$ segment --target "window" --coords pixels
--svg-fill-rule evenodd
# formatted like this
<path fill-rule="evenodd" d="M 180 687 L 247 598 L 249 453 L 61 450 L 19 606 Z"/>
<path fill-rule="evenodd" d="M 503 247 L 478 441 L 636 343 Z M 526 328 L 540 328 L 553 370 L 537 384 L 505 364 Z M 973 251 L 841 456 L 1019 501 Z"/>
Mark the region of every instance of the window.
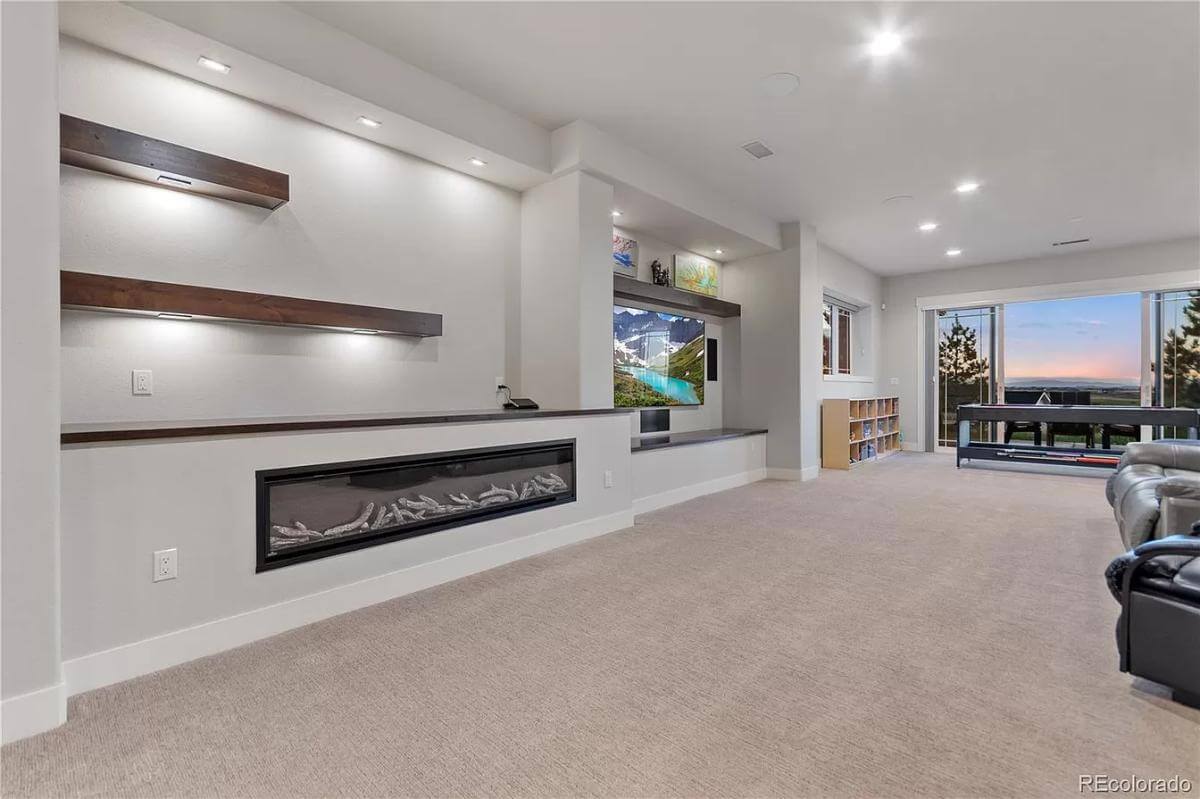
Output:
<path fill-rule="evenodd" d="M 851 346 L 852 336 L 851 329 L 853 310 L 830 300 L 826 300 L 823 305 L 822 327 L 823 331 L 823 374 L 851 374 Z"/>

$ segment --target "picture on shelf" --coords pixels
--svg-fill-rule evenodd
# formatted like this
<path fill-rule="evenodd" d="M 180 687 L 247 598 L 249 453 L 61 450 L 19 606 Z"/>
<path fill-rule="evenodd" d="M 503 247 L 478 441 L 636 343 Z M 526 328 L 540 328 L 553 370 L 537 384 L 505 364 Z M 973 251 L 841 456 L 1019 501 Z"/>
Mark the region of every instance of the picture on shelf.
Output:
<path fill-rule="evenodd" d="M 614 406 L 619 407 L 638 407 L 691 406 L 703 404 L 704 387 L 705 323 L 701 320 L 660 312 L 614 305 L 613 318 L 614 362 Z"/>
<path fill-rule="evenodd" d="M 638 271 L 638 257 L 639 249 L 637 241 L 622 236 L 614 231 L 613 236 L 613 257 L 614 261 L 613 270 L 617 273 L 636 278 Z"/>
<path fill-rule="evenodd" d="M 691 253 L 675 253 L 674 260 L 673 285 L 677 288 L 714 297 L 718 296 L 718 267 L 717 263 L 701 256 Z"/>
<path fill-rule="evenodd" d="M 661 263 L 658 259 L 654 259 L 651 264 L 651 277 L 653 285 L 667 286 L 671 286 L 670 270 Z"/>

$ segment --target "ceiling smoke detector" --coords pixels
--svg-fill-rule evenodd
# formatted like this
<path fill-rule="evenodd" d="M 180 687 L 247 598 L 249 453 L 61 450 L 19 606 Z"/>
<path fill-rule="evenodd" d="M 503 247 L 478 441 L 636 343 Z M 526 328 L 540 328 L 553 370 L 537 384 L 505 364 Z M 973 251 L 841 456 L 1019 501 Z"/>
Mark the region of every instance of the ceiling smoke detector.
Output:
<path fill-rule="evenodd" d="M 767 158 L 775 153 L 761 141 L 756 140 L 742 146 L 742 149 L 757 159 Z"/>

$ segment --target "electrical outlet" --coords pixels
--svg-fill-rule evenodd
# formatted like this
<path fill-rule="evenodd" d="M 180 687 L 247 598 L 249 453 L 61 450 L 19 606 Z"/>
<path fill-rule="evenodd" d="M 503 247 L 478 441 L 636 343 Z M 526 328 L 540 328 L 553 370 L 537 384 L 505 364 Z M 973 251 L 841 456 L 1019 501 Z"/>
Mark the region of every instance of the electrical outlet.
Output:
<path fill-rule="evenodd" d="M 178 553 L 176 548 L 155 551 L 153 563 L 153 582 L 176 579 L 178 575 Z"/>
<path fill-rule="evenodd" d="M 604 488 L 612 488 L 614 483 L 613 478 L 613 472 L 610 470 L 604 470 Z"/>
<path fill-rule="evenodd" d="M 147 369 L 132 370 L 132 393 L 136 396 L 148 396 L 153 394 L 153 378 L 152 371 Z"/>

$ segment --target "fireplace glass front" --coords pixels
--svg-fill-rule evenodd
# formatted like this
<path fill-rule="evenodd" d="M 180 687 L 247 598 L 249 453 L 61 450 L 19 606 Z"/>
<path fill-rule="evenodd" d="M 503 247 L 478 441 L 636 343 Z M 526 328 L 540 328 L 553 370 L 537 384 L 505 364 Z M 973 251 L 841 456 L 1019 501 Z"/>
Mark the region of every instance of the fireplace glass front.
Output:
<path fill-rule="evenodd" d="M 385 459 L 257 471 L 258 507 L 258 571 L 502 516 L 575 500 L 575 443 L 574 439 L 513 446 L 434 453 Z"/>

